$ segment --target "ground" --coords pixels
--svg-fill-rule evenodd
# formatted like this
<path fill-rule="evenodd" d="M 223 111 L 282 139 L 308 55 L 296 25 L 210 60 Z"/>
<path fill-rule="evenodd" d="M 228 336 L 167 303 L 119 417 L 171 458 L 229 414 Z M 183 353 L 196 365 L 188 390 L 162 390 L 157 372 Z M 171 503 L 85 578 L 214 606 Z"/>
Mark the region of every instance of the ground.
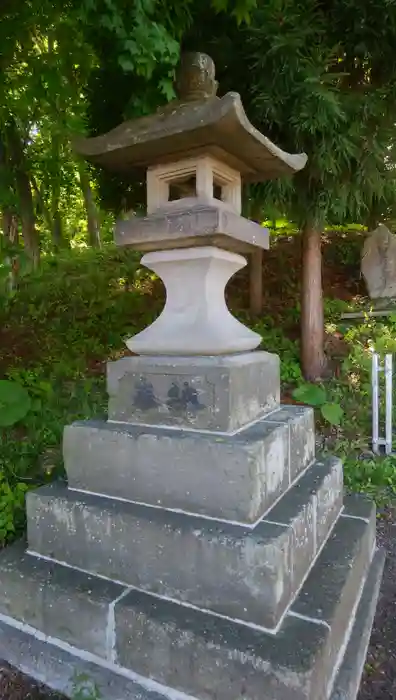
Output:
<path fill-rule="evenodd" d="M 39 271 L 21 280 L 18 293 L 0 303 L 0 377 L 11 379 L 26 387 L 31 397 L 31 410 L 22 422 L 0 431 L 0 546 L 16 537 L 24 528 L 24 490 L 46 482 L 63 473 L 60 449 L 63 427 L 77 419 L 101 415 L 106 412 L 105 368 L 107 359 L 114 359 L 126 353 L 124 340 L 146 326 L 162 307 L 164 298 L 162 284 L 139 268 L 137 255 L 110 248 L 100 252 L 90 251 L 70 253 L 45 260 Z M 358 270 L 363 235 L 357 230 L 330 232 L 323 237 L 323 280 L 326 322 L 326 347 L 333 375 L 323 386 L 325 402 L 342 408 L 344 416 L 339 427 L 324 420 L 319 404 L 316 409 L 319 444 L 343 457 L 346 487 L 367 492 L 377 499 L 382 515 L 379 521 L 379 540 L 389 553 L 366 670 L 359 700 L 396 699 L 396 632 L 395 594 L 396 546 L 393 535 L 396 521 L 396 509 L 390 507 L 396 497 L 395 458 L 374 458 L 368 449 L 370 433 L 370 344 L 380 351 L 396 351 L 396 317 L 373 322 L 366 320 L 346 326 L 339 313 L 348 306 L 358 304 L 366 292 Z M 276 236 L 270 251 L 264 254 L 263 276 L 264 286 L 263 313 L 259 320 L 248 317 L 248 283 L 246 270 L 236 276 L 228 288 L 229 305 L 237 315 L 263 336 L 263 348 L 281 355 L 282 401 L 294 403 L 293 390 L 302 384 L 298 348 L 299 312 L 300 240 L 297 235 Z M 0 673 L 0 700 L 56 700 L 56 696 L 35 686 L 15 672 L 3 667 Z"/>

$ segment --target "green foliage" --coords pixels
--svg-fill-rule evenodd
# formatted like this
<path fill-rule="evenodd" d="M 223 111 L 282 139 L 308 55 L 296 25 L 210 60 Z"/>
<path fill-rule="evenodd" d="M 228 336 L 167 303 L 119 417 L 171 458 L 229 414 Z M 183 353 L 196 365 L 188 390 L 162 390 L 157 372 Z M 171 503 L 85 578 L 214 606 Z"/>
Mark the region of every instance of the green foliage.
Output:
<path fill-rule="evenodd" d="M 2 330 L 2 343 L 0 349 L 0 375 L 24 387 L 29 392 L 31 407 L 21 424 L 0 429 L 0 474 L 12 490 L 19 483 L 34 487 L 64 475 L 60 448 L 64 425 L 91 416 L 105 416 L 107 404 L 104 370 L 107 359 L 117 358 L 124 348 L 124 340 L 151 322 L 163 304 L 162 287 L 157 291 L 147 271 L 139 271 L 138 255 L 109 246 L 100 251 L 84 249 L 61 253 L 57 257 L 47 256 L 38 270 L 23 278 L 16 293 L 7 306 L 0 307 L 0 326 Z M 19 515 L 18 523 L 23 524 L 23 502 L 17 501 L 15 508 Z"/>
<path fill-rule="evenodd" d="M 315 407 L 319 407 L 324 405 L 326 401 L 326 394 L 325 390 L 321 387 L 317 385 L 313 384 L 305 384 L 294 390 L 293 394 L 293 398 L 300 402 L 308 404 Z"/>
<path fill-rule="evenodd" d="M 374 39 L 373 26 L 392 44 L 396 25 L 396 10 L 393 5 L 377 7 L 366 3 L 364 20 L 360 3 L 333 0 L 324 6 L 316 1 L 289 3 L 281 9 L 276 0 L 271 1 L 259 7 L 253 18 L 252 27 L 245 30 L 250 40 L 247 46 L 252 68 L 250 73 L 253 117 L 261 124 L 270 124 L 271 132 L 281 144 L 292 150 L 304 150 L 309 156 L 307 167 L 296 177 L 289 190 L 271 185 L 270 189 L 284 196 L 301 222 L 309 216 L 322 222 L 330 217 L 341 223 L 348 217 L 358 218 L 371 209 L 374 199 L 384 197 L 387 178 L 384 161 L 393 127 L 390 118 L 396 81 L 396 61 L 389 54 L 386 65 Z M 363 21 L 357 25 L 354 18 L 357 12 Z M 389 44 L 383 53 L 388 56 Z"/>
<path fill-rule="evenodd" d="M 238 26 L 245 22 L 249 24 L 251 20 L 251 13 L 257 4 L 256 0 L 234 0 L 234 2 L 230 2 L 229 0 L 213 0 L 213 6 L 216 12 L 229 12 L 231 17 L 235 17 L 237 21 Z"/>
<path fill-rule="evenodd" d="M 48 372 L 47 376 L 61 368 L 85 369 L 87 358 L 105 359 L 110 345 L 115 344 L 122 348 L 122 335 L 135 333 L 135 328 L 148 321 L 151 315 L 155 313 L 155 305 L 148 311 L 144 312 L 146 274 L 136 276 L 139 269 L 139 254 L 109 246 L 100 251 L 83 249 L 46 257 L 39 269 L 21 281 L 18 291 L 5 311 L 0 310 L 0 323 L 12 318 L 19 318 L 18 336 L 24 343 L 24 348 L 17 348 L 25 355 L 19 359 L 17 355 L 12 366 L 25 369 L 34 366 Z M 0 361 L 10 357 L 13 348 L 2 347 L 0 351 Z"/>
<path fill-rule="evenodd" d="M 25 496 L 28 486 L 21 482 L 14 484 L 10 484 L 7 480 L 4 474 L 0 473 L 0 545 L 2 546 L 9 539 L 15 536 L 25 524 L 24 514 Z"/>
<path fill-rule="evenodd" d="M 33 198 L 33 213 L 38 241 L 44 251 L 65 246 L 86 236 L 85 208 L 70 140 L 72 132 L 102 133 L 118 124 L 123 118 L 144 115 L 173 97 L 173 76 L 180 48 L 207 49 L 215 56 L 222 93 L 227 89 L 240 90 L 248 116 L 275 141 L 291 151 L 304 150 L 309 154 L 308 166 L 297 177 L 251 188 L 250 199 L 265 202 L 266 215 L 286 214 L 297 222 L 309 215 L 344 222 L 347 216 L 365 215 L 368 211 L 393 217 L 396 210 L 394 179 L 394 124 L 393 111 L 396 69 L 394 50 L 396 11 L 392 3 L 365 3 L 363 12 L 357 0 L 332 0 L 325 6 L 316 0 L 280 3 L 276 0 L 256 4 L 256 0 L 206 0 L 200 3 L 150 0 L 128 3 L 123 0 L 71 0 L 67 3 L 31 0 L 21 6 L 8 3 L 1 12 L 0 145 L 0 207 L 12 211 L 20 220 L 23 214 L 22 192 L 15 178 L 19 167 L 27 175 Z M 140 206 L 144 198 L 142 183 L 101 172 L 91 172 L 92 192 L 112 211 Z M 22 151 L 22 166 L 11 162 L 6 138 L 11 122 L 16 128 Z M 29 235 L 23 230 L 24 246 Z M 381 35 L 381 52 L 376 37 Z"/>
<path fill-rule="evenodd" d="M 0 380 L 0 428 L 12 426 L 19 422 L 26 416 L 30 409 L 31 403 L 29 394 L 25 388 L 15 382 L 7 380 Z"/>
<path fill-rule="evenodd" d="M 325 402 L 320 408 L 322 416 L 326 421 L 332 425 L 340 425 L 344 416 L 344 412 L 340 404 L 333 402 Z"/>
<path fill-rule="evenodd" d="M 322 416 L 329 424 L 336 426 L 340 425 L 344 415 L 344 411 L 339 403 L 330 401 L 328 400 L 326 390 L 321 386 L 314 384 L 304 384 L 293 390 L 293 398 L 298 401 L 305 404 L 311 405 L 312 407 L 319 408 Z"/>
<path fill-rule="evenodd" d="M 18 232 L 23 238 L 19 242 L 38 257 L 38 247 L 45 251 L 67 247 L 76 237 L 76 225 L 81 230 L 86 214 L 75 158 L 70 145 L 71 134 L 104 132 L 128 116 L 142 116 L 174 97 L 173 80 L 183 35 L 193 22 L 193 0 L 181 3 L 176 0 L 138 0 L 132 3 L 120 0 L 69 0 L 66 4 L 55 0 L 28 0 L 21 4 L 7 2 L 0 10 L 0 38 L 2 49 L 0 60 L 0 213 L 12 213 L 18 220 Z M 119 211 L 127 201 L 137 206 L 145 200 L 141 183 L 93 171 L 91 176 L 94 199 L 99 192 L 108 209 Z M 249 20 L 256 0 L 205 0 L 204 4 L 212 16 L 228 14 L 235 26 Z M 11 125 L 17 143 L 18 157 L 12 154 L 10 135 Z"/>
<path fill-rule="evenodd" d="M 373 350 L 383 355 L 388 352 L 394 353 L 396 349 L 396 318 L 372 318 L 368 317 L 359 323 L 348 326 L 346 322 L 339 322 L 338 327 L 344 332 L 344 339 L 348 345 L 349 351 L 342 363 L 340 376 L 337 381 L 333 380 L 325 387 L 331 399 L 342 403 L 345 412 L 342 427 L 328 440 L 327 449 L 339 455 L 344 462 L 344 478 L 347 488 L 356 491 L 363 491 L 374 497 L 381 503 L 385 503 L 396 494 L 396 460 L 394 456 L 376 457 L 369 450 L 371 431 L 371 363 Z M 384 397 L 386 393 L 382 390 L 380 396 L 380 418 L 383 424 L 385 415 Z M 394 387 L 394 404 L 396 401 L 396 387 Z M 383 376 L 379 380 L 385 382 Z"/>
<path fill-rule="evenodd" d="M 314 0 L 296 0 L 284 2 L 269 0 L 251 11 L 249 23 L 237 31 L 225 14 L 211 22 L 204 7 L 195 10 L 195 26 L 184 42 L 190 47 L 202 46 L 215 57 L 222 92 L 236 90 L 241 93 L 246 112 L 255 125 L 284 149 L 294 153 L 305 151 L 308 155 L 307 167 L 294 178 L 281 179 L 251 188 L 251 196 L 259 202 L 264 202 L 266 211 L 285 215 L 300 224 L 315 219 L 321 226 L 327 221 L 342 224 L 349 220 L 361 222 L 363 217 L 394 209 L 395 198 L 393 145 L 394 141 L 394 97 L 396 86 L 396 57 L 392 55 L 396 32 L 396 7 L 394 3 L 331 0 L 325 3 Z M 380 51 L 377 36 L 382 36 Z"/>
<path fill-rule="evenodd" d="M 74 677 L 72 687 L 72 700 L 101 700 L 102 696 L 97 685 L 85 674 L 79 674 Z"/>
<path fill-rule="evenodd" d="M 293 383 L 301 381 L 302 377 L 299 360 L 299 352 L 298 343 L 287 338 L 280 328 L 275 327 L 272 318 L 264 318 L 254 324 L 253 329 L 256 332 L 262 337 L 261 347 L 266 350 L 278 353 L 282 359 L 281 364 L 281 381 L 287 384 Z"/>
<path fill-rule="evenodd" d="M 344 269 L 348 268 L 352 270 L 356 270 L 360 268 L 360 258 L 365 236 L 364 232 L 358 232 L 350 226 L 345 227 L 332 227 L 332 231 L 328 234 L 331 238 L 337 230 L 337 245 L 328 246 L 326 253 L 326 263 L 330 263 Z M 345 229 L 341 231 L 338 229 Z"/>
<path fill-rule="evenodd" d="M 396 460 L 394 456 L 384 457 L 375 457 L 368 453 L 361 452 L 357 455 L 357 449 L 360 445 L 354 445 L 345 440 L 339 440 L 333 447 L 343 462 L 344 470 L 344 482 L 347 489 L 354 492 L 363 492 L 376 500 L 379 505 L 387 505 L 391 499 L 394 499 L 396 494 Z"/>

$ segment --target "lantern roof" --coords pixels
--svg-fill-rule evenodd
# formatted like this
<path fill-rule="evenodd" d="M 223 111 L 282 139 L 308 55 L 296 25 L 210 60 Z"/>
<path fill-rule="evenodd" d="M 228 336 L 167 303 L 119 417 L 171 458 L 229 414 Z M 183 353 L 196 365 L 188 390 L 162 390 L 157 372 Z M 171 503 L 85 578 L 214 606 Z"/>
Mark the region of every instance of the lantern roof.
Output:
<path fill-rule="evenodd" d="M 213 156 L 241 173 L 246 182 L 258 182 L 297 172 L 305 166 L 308 157 L 303 153 L 297 154 L 287 153 L 273 143 L 250 123 L 244 111 L 240 95 L 234 91 L 218 98 L 214 63 L 210 57 L 201 53 L 190 53 L 182 55 L 176 83 L 177 99 L 157 110 L 154 114 L 125 122 L 103 135 L 89 138 L 78 138 L 73 142 L 76 152 L 98 166 L 117 172 L 128 172 L 146 169 L 151 166 L 205 154 Z"/>

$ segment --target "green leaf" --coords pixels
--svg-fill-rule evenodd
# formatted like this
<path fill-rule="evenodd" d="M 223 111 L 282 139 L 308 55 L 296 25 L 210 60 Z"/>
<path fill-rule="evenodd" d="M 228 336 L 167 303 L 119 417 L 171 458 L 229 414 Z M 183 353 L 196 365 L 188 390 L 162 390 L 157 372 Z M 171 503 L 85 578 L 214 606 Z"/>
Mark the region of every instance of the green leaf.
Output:
<path fill-rule="evenodd" d="M 236 5 L 234 9 L 231 14 L 236 17 L 237 23 L 239 25 L 243 23 L 243 22 L 249 25 L 251 21 L 251 14 L 253 10 L 256 6 L 256 0 L 237 0 Z"/>
<path fill-rule="evenodd" d="M 325 403 L 321 408 L 321 413 L 324 419 L 332 425 L 340 425 L 344 415 L 344 412 L 340 404 L 336 403 Z"/>
<path fill-rule="evenodd" d="M 130 58 L 129 58 L 124 55 L 120 55 L 118 59 L 119 64 L 122 69 L 125 73 L 134 71 L 136 67 L 134 63 L 132 62 Z"/>
<path fill-rule="evenodd" d="M 227 10 L 229 4 L 228 0 L 212 0 L 212 5 L 216 12 L 222 12 Z"/>
<path fill-rule="evenodd" d="M 0 427 L 8 427 L 13 425 L 24 418 L 30 410 L 31 404 L 30 396 L 25 388 L 15 382 L 7 380 L 0 380 Z"/>
<path fill-rule="evenodd" d="M 322 406 L 326 401 L 326 394 L 325 390 L 321 387 L 317 385 L 313 384 L 304 384 L 293 391 L 293 398 L 302 403 L 305 403 L 312 406 Z"/>
<path fill-rule="evenodd" d="M 173 85 L 173 81 L 169 78 L 163 78 L 159 81 L 158 86 L 159 88 L 169 102 L 170 101 L 175 98 L 175 93 Z"/>

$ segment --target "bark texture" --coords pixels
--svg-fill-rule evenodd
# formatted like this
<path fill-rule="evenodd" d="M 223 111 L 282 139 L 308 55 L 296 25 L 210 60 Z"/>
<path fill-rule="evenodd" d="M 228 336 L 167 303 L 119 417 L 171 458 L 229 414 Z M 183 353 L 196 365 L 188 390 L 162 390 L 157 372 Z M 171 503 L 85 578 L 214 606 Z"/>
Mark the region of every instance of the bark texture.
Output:
<path fill-rule="evenodd" d="M 302 276 L 301 299 L 301 357 L 303 376 L 310 381 L 315 381 L 321 378 L 325 368 L 324 337 L 324 324 L 322 278 L 321 231 L 315 223 L 307 223 L 302 229 Z"/>

